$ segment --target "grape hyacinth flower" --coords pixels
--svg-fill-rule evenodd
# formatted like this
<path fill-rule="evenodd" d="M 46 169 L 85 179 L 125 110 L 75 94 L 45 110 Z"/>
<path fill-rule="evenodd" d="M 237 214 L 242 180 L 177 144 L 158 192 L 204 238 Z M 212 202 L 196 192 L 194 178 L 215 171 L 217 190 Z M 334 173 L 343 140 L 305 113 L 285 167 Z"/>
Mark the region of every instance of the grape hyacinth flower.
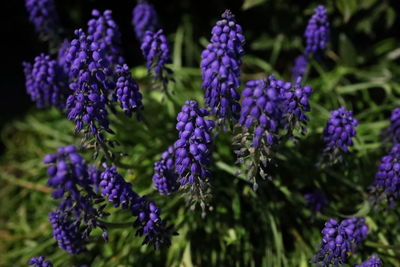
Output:
<path fill-rule="evenodd" d="M 380 165 L 378 170 L 375 176 L 375 180 L 371 188 L 371 193 L 377 197 L 377 201 L 385 200 L 389 201 L 390 206 L 394 206 L 394 201 L 400 197 L 400 144 L 395 144 L 388 155 L 382 157 Z"/>
<path fill-rule="evenodd" d="M 242 32 L 242 28 L 236 21 L 234 14 L 229 10 L 225 10 L 222 16 L 222 20 L 218 21 L 211 31 L 212 35 L 211 39 L 211 43 L 215 44 L 219 44 L 225 48 L 231 53 L 233 57 L 237 60 L 244 55 L 244 49 L 243 47 L 245 43 L 245 38 Z"/>
<path fill-rule="evenodd" d="M 222 15 L 222 20 L 218 21 L 211 31 L 212 35 L 210 43 L 201 55 L 202 86 L 205 91 L 205 102 L 207 107 L 211 109 L 211 114 L 217 116 L 217 125 L 223 125 L 227 120 L 230 124 L 239 119 L 240 107 L 239 101 L 240 97 L 238 90 L 240 83 L 240 67 L 242 63 L 240 59 L 244 54 L 244 47 L 245 39 L 240 25 L 236 23 L 235 16 L 227 9 Z"/>
<path fill-rule="evenodd" d="M 237 121 L 239 117 L 240 109 L 240 103 L 239 105 L 240 96 L 237 90 L 240 85 L 240 69 L 241 61 L 234 57 L 226 51 L 226 48 L 219 44 L 210 43 L 202 53 L 201 69 L 202 71 L 202 86 L 205 90 L 205 103 L 210 109 L 212 114 L 218 117 L 218 124 L 222 125 L 226 120 L 230 122 Z"/>
<path fill-rule="evenodd" d="M 172 193 L 179 189 L 178 177 L 175 168 L 175 151 L 173 146 L 170 146 L 162 155 L 162 159 L 154 164 L 154 172 L 152 180 L 154 184 L 154 188 L 160 192 L 158 193 L 167 195 Z"/>
<path fill-rule="evenodd" d="M 390 121 L 389 133 L 389 137 L 393 143 L 400 143 L 400 107 L 398 107 L 394 109 L 393 110 L 391 114 Z"/>
<path fill-rule="evenodd" d="M 325 224 L 325 226 L 322 231 L 323 236 L 322 241 L 319 247 L 319 252 L 314 257 L 312 262 L 317 264 L 317 266 L 336 266 L 343 265 L 346 261 L 350 253 L 354 253 L 361 245 L 369 230 L 367 225 L 365 223 L 365 219 L 353 217 L 353 218 L 346 219 L 339 223 L 339 222 L 333 219 L 329 219 Z"/>
<path fill-rule="evenodd" d="M 170 56 L 170 50 L 168 42 L 166 37 L 164 34 L 162 28 L 156 32 L 147 31 L 143 39 L 141 46 L 142 54 L 146 60 L 146 64 L 149 74 L 152 75 L 154 80 L 158 80 L 163 83 L 164 89 L 169 79 L 168 75 L 172 74 L 172 70 L 165 65 L 172 62 Z"/>
<path fill-rule="evenodd" d="M 288 130 L 289 137 L 293 137 L 293 131 L 298 129 L 303 136 L 306 132 L 306 126 L 309 119 L 308 115 L 305 113 L 311 110 L 309 99 L 312 93 L 312 89 L 309 85 L 301 86 L 302 77 L 298 77 L 293 85 L 289 87 L 289 83 L 284 83 L 281 92 L 283 100 L 283 107 L 282 105 L 285 128 Z M 282 81 L 278 81 L 278 83 L 282 83 Z"/>
<path fill-rule="evenodd" d="M 75 31 L 76 39 L 72 40 L 66 57 L 67 63 L 71 65 L 70 70 L 72 80 L 69 86 L 73 93 L 67 98 L 67 105 L 68 119 L 74 121 L 76 126 L 76 131 L 80 132 L 86 125 L 85 134 L 91 134 L 98 140 L 103 140 L 102 130 L 110 132 L 106 107 L 107 101 L 107 96 L 114 87 L 108 77 L 113 73 L 105 56 L 105 51 L 101 48 L 101 44 L 95 41 L 92 35 L 86 35 L 81 29 Z"/>
<path fill-rule="evenodd" d="M 27 10 L 29 14 L 29 19 L 34 25 L 36 30 L 40 35 L 43 39 L 57 41 L 59 37 L 58 38 L 58 34 L 60 30 L 60 26 L 59 19 L 54 0 L 25 0 L 25 5 Z"/>
<path fill-rule="evenodd" d="M 94 9 L 92 13 L 93 18 L 88 22 L 88 34 L 92 36 L 94 41 L 100 44 L 102 50 L 105 51 L 108 61 L 112 64 L 123 64 L 124 60 L 122 56 L 121 39 L 121 34 L 118 26 L 113 19 L 111 10 L 105 10 L 102 15 L 98 10 Z"/>
<path fill-rule="evenodd" d="M 297 56 L 294 62 L 294 65 L 291 72 L 292 74 L 292 80 L 295 81 L 301 76 L 302 77 L 306 71 L 307 69 L 308 64 L 308 60 L 307 57 L 302 54 L 302 55 Z"/>
<path fill-rule="evenodd" d="M 355 265 L 355 267 L 379 267 L 383 266 L 381 261 L 380 258 L 375 255 L 372 255 L 369 259 L 358 265 Z"/>
<path fill-rule="evenodd" d="M 348 153 L 349 147 L 353 145 L 353 139 L 356 135 L 355 127 L 358 125 L 358 121 L 354 118 L 352 111 L 345 110 L 345 107 L 340 107 L 339 109 L 331 111 L 331 116 L 328 121 L 323 133 L 323 140 L 325 144 L 324 152 L 329 158 L 331 163 L 335 163 L 342 160 L 343 154 Z"/>
<path fill-rule="evenodd" d="M 312 211 L 315 214 L 322 212 L 328 203 L 327 197 L 326 196 L 321 190 L 317 189 L 316 189 L 311 192 L 307 193 L 304 195 L 304 199 L 306 200 L 307 205 Z"/>
<path fill-rule="evenodd" d="M 179 132 L 179 139 L 174 143 L 175 153 L 175 168 L 179 178 L 179 183 L 183 189 L 189 189 L 189 200 L 195 203 L 200 202 L 204 212 L 205 202 L 207 197 L 208 183 L 208 179 L 210 176 L 210 172 L 208 169 L 211 163 L 212 130 L 216 124 L 212 121 L 204 118 L 209 115 L 207 110 L 199 107 L 196 101 L 192 100 L 186 101 L 181 110 L 178 114 L 176 128 Z"/>
<path fill-rule="evenodd" d="M 49 220 L 52 226 L 53 230 L 53 235 L 57 242 L 59 247 L 64 250 L 71 254 L 78 254 L 85 250 L 85 244 L 86 244 L 83 232 L 82 231 L 79 226 L 79 223 L 76 223 L 76 221 L 70 219 L 66 213 L 62 211 L 57 210 L 49 213 Z"/>
<path fill-rule="evenodd" d="M 53 267 L 53 265 L 50 261 L 46 261 L 45 258 L 46 257 L 41 256 L 37 257 L 33 257 L 29 260 L 28 264 L 31 265 L 33 265 L 33 267 Z"/>
<path fill-rule="evenodd" d="M 136 36 L 141 42 L 145 36 L 147 31 L 154 32 L 158 29 L 158 17 L 156 12 L 154 6 L 146 1 L 139 0 L 139 2 L 135 7 L 132 12 L 132 23 L 134 27 Z"/>
<path fill-rule="evenodd" d="M 63 70 L 67 77 L 68 76 L 70 75 L 70 64 L 67 63 L 67 58 L 68 52 L 70 45 L 70 41 L 66 39 L 64 39 L 62 43 L 59 45 L 57 55 L 57 63 Z"/>
<path fill-rule="evenodd" d="M 123 66 L 117 65 L 116 70 L 116 74 L 117 80 L 116 85 L 115 96 L 114 96 L 127 116 L 131 116 L 133 112 L 137 112 L 139 118 L 139 111 L 143 108 L 142 99 L 142 95 L 139 91 L 138 85 L 130 73 L 129 68 L 125 63 Z"/>
<path fill-rule="evenodd" d="M 73 201 L 81 202 L 81 187 L 87 193 L 91 193 L 91 182 L 88 178 L 87 166 L 82 157 L 79 155 L 75 146 L 71 145 L 69 146 L 58 148 L 57 153 L 53 154 L 47 154 L 43 160 L 45 164 L 49 164 L 48 169 L 48 184 L 56 190 L 52 194 L 55 199 L 63 198 L 65 194 L 69 194 Z"/>
<path fill-rule="evenodd" d="M 25 62 L 23 64 L 26 82 L 26 89 L 31 98 L 36 104 L 36 106 L 40 108 L 53 106 L 61 109 L 65 107 L 65 102 L 67 95 L 67 93 L 65 89 L 67 80 L 65 75 L 62 69 L 55 60 L 52 60 L 49 55 L 42 54 L 34 59 L 33 65 Z"/>
<path fill-rule="evenodd" d="M 165 226 L 165 221 L 160 218 L 160 209 L 152 201 L 148 201 L 146 197 L 139 197 L 132 189 L 132 185 L 126 181 L 117 171 L 116 166 L 109 167 L 103 163 L 105 170 L 101 173 L 99 186 L 101 189 L 101 194 L 107 198 L 107 200 L 113 203 L 115 207 L 121 207 L 124 209 L 129 209 L 133 216 L 137 217 L 134 226 L 138 228 L 137 235 L 141 236 L 145 236 L 143 243 L 152 245 L 157 249 L 163 245 L 169 246 L 170 242 L 170 228 Z"/>
<path fill-rule="evenodd" d="M 315 55 L 322 52 L 326 49 L 329 38 L 329 31 L 330 26 L 327 15 L 327 11 L 325 7 L 320 4 L 314 11 L 313 15 L 309 21 L 304 34 L 306 41 L 305 55 L 307 56 L 311 54 Z"/>

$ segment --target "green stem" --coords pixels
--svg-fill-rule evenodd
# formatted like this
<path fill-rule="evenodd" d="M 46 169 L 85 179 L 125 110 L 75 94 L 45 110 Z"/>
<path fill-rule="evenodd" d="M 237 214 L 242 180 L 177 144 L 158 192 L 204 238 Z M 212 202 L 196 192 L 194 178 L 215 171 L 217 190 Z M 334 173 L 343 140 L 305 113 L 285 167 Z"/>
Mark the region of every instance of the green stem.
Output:
<path fill-rule="evenodd" d="M 399 250 L 400 252 L 400 245 L 384 245 L 377 243 L 369 241 L 366 241 L 365 244 L 367 246 L 376 248 L 380 248 L 388 250 Z"/>

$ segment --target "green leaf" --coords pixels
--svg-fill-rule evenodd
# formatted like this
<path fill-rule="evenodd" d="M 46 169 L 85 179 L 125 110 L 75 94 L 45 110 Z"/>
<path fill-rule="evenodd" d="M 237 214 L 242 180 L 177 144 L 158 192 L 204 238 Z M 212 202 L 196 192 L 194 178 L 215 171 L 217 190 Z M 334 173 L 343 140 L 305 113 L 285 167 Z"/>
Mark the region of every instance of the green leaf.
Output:
<path fill-rule="evenodd" d="M 356 50 L 354 46 L 350 40 L 346 35 L 342 33 L 339 38 L 339 53 L 341 60 L 343 63 L 343 65 L 353 67 L 357 65 L 357 54 Z"/>
<path fill-rule="evenodd" d="M 266 0 L 244 0 L 242 7 L 243 10 L 246 10 L 254 7 L 258 5 L 262 4 L 266 2 Z"/>
<path fill-rule="evenodd" d="M 344 22 L 347 23 L 350 19 L 357 9 L 359 5 L 358 2 L 358 0 L 337 0 L 336 3 L 336 5 L 342 15 L 344 19 Z"/>

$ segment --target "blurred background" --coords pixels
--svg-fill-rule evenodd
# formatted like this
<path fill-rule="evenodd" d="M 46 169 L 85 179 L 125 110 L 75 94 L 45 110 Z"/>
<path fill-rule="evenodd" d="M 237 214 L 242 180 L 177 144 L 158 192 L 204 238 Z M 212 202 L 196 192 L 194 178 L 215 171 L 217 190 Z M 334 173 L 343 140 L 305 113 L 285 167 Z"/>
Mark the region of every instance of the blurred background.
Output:
<path fill-rule="evenodd" d="M 137 121 L 114 126 L 128 156 L 127 160 L 138 168 L 126 171 L 126 179 L 134 183 L 139 193 L 150 194 L 162 208 L 166 217 L 178 227 L 180 233 L 169 250 L 155 252 L 142 246 L 131 232 L 117 229 L 107 245 L 97 240 L 86 255 L 73 257 L 58 249 L 52 238 L 46 215 L 55 205 L 46 186 L 46 169 L 40 162 L 44 154 L 53 152 L 59 145 L 79 144 L 79 138 L 72 134 L 73 126 L 58 110 L 37 110 L 25 91 L 25 81 L 21 65 L 23 61 L 32 62 L 35 56 L 48 51 L 48 45 L 40 41 L 27 15 L 23 0 L 8 1 L 2 11 L 2 64 L 0 108 L 0 183 L 0 266 L 23 266 L 31 256 L 47 255 L 58 266 L 163 266 L 309 266 L 309 260 L 316 251 L 315 247 L 320 241 L 320 231 L 326 218 L 357 214 L 365 216 L 371 229 L 370 242 L 362 252 L 351 259 L 352 263 L 360 262 L 373 252 L 384 256 L 384 266 L 400 266 L 400 250 L 381 247 L 400 244 L 399 208 L 380 214 L 370 214 L 365 205 L 367 187 L 372 182 L 377 162 L 387 148 L 381 134 L 388 125 L 389 112 L 399 104 L 400 88 L 400 2 L 396 0 L 334 0 L 318 1 L 296 0 L 213 0 L 191 1 L 186 0 L 152 1 L 172 47 L 173 68 L 176 78 L 173 88 L 177 102 L 182 103 L 189 96 L 202 101 L 199 66 L 201 52 L 208 42 L 212 27 L 226 8 L 232 10 L 244 31 L 246 42 L 242 81 L 259 78 L 272 73 L 285 80 L 290 79 L 294 59 L 304 50 L 303 32 L 317 4 L 326 5 L 331 25 L 331 42 L 323 61 L 312 61 L 305 80 L 314 88 L 310 130 L 304 141 L 290 154 L 293 144 L 287 144 L 279 158 L 281 169 L 275 173 L 273 182 L 262 185 L 256 195 L 247 182 L 235 177 L 234 158 L 230 150 L 230 138 L 222 134 L 216 147 L 213 187 L 215 212 L 203 219 L 196 213 L 188 213 L 182 200 L 177 196 L 167 199 L 158 196 L 151 187 L 152 164 L 176 137 L 174 126 L 177 110 L 155 93 L 146 91 L 149 84 L 139 43 L 135 37 L 131 20 L 135 1 L 61 0 L 55 0 L 64 29 L 64 38 L 71 38 L 74 29 L 85 28 L 92 9 L 111 9 L 122 34 L 124 55 L 144 93 L 147 116 L 155 119 L 152 132 L 141 132 Z M 320 154 L 322 129 L 331 109 L 343 104 L 354 110 L 360 125 L 354 153 L 348 164 L 329 173 L 318 173 L 313 167 Z M 308 210 L 302 197 L 306 191 L 316 187 L 327 189 L 331 205 L 326 213 L 315 216 Z M 126 215 L 114 215 L 111 219 L 127 221 Z"/>

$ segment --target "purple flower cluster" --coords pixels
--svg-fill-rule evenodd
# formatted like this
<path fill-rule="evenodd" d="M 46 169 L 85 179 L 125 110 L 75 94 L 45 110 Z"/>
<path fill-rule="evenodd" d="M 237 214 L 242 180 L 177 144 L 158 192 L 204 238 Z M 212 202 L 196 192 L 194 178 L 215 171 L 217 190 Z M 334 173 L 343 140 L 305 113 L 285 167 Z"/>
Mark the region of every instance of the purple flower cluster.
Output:
<path fill-rule="evenodd" d="M 175 166 L 181 186 L 185 186 L 189 187 L 193 197 L 207 189 L 207 180 L 210 176 L 210 172 L 208 169 L 211 163 L 212 130 L 215 126 L 213 121 L 203 118 L 209 115 L 207 110 L 199 107 L 197 102 L 193 100 L 191 101 L 186 101 L 182 108 L 181 112 L 178 112 L 176 129 L 179 131 L 179 139 L 174 143 L 175 153 Z"/>
<path fill-rule="evenodd" d="M 104 164 L 105 170 L 101 173 L 100 182 L 101 194 L 106 197 L 109 201 L 113 203 L 115 207 L 121 207 L 124 209 L 129 209 L 133 216 L 137 217 L 134 226 L 138 228 L 137 234 L 140 236 L 145 235 L 144 243 L 153 245 L 157 249 L 163 245 L 169 245 L 170 241 L 169 230 L 165 225 L 165 221 L 160 218 L 160 209 L 152 202 L 147 200 L 147 198 L 138 196 L 132 189 L 132 185 L 126 182 L 122 176 L 117 171 L 116 166 L 108 167 Z"/>
<path fill-rule="evenodd" d="M 236 23 L 235 15 L 229 10 L 225 10 L 221 17 L 222 17 L 222 20 L 217 21 L 216 25 L 212 29 L 211 34 L 212 32 L 211 43 L 215 44 L 219 44 L 225 48 L 237 59 L 244 55 L 244 49 L 243 47 L 245 42 L 245 38 L 242 32 L 242 29 L 240 25 Z"/>
<path fill-rule="evenodd" d="M 176 191 L 179 188 L 178 177 L 175 171 L 175 151 L 173 146 L 170 146 L 162 155 L 162 159 L 154 164 L 154 172 L 152 180 L 154 184 L 154 188 L 158 190 L 162 194 L 166 195 Z"/>
<path fill-rule="evenodd" d="M 239 104 L 240 96 L 237 91 L 240 85 L 240 70 L 241 62 L 240 58 L 243 56 L 244 52 L 243 48 L 245 39 L 240 25 L 236 23 L 235 16 L 227 9 L 222 15 L 222 19 L 213 27 L 212 32 L 211 42 L 202 53 L 201 69 L 202 73 L 202 86 L 205 90 L 205 103 L 210 109 L 212 114 L 218 117 L 217 123 L 221 125 L 226 121 L 230 122 L 238 120 L 240 111 L 240 106 Z"/>
<path fill-rule="evenodd" d="M 309 21 L 305 31 L 304 35 L 306 39 L 306 44 L 305 55 L 314 54 L 318 54 L 316 53 L 322 52 L 326 49 L 329 38 L 329 30 L 330 26 L 327 15 L 327 11 L 325 7 L 320 4 L 314 11 L 313 15 Z"/>
<path fill-rule="evenodd" d="M 358 125 L 358 121 L 354 118 L 352 111 L 345 110 L 345 107 L 340 107 L 339 109 L 331 111 L 331 116 L 327 122 L 327 124 L 324 129 L 323 135 L 323 139 L 325 146 L 324 153 L 329 156 L 331 162 L 335 163 L 337 161 L 342 159 L 343 154 L 348 152 L 349 147 L 353 145 L 353 139 L 356 135 L 355 127 Z"/>
<path fill-rule="evenodd" d="M 57 61 L 53 60 L 48 55 L 42 54 L 34 59 L 33 65 L 25 62 L 23 64 L 26 82 L 26 89 L 31 98 L 36 104 L 36 106 L 40 108 L 45 107 L 54 106 L 60 109 L 64 108 L 67 95 L 65 88 L 66 84 L 66 76 Z"/>
<path fill-rule="evenodd" d="M 57 242 L 59 247 L 64 250 L 72 254 L 78 254 L 85 250 L 85 244 L 86 242 L 82 231 L 78 222 L 71 219 L 66 212 L 58 211 L 59 210 L 49 213 L 49 220 L 52 226 L 53 230 L 53 235 Z"/>
<path fill-rule="evenodd" d="M 28 263 L 29 265 L 33 265 L 33 267 L 53 267 L 53 265 L 50 261 L 46 261 L 45 258 L 46 257 L 41 256 L 36 258 L 34 257 L 31 258 Z"/>
<path fill-rule="evenodd" d="M 378 200 L 386 199 L 389 200 L 390 204 L 393 205 L 394 200 L 400 198 L 400 144 L 395 144 L 388 155 L 382 157 L 380 165 L 378 170 L 375 176 L 375 180 L 371 189 L 373 193 L 378 194 Z"/>
<path fill-rule="evenodd" d="M 248 175 L 248 179 L 253 179 L 255 188 L 257 188 L 255 178 L 258 170 L 262 177 L 266 177 L 264 170 L 258 166 L 260 162 L 267 168 L 267 162 L 272 160 L 273 149 L 281 138 L 280 131 L 285 130 L 285 135 L 291 138 L 295 137 L 294 133 L 299 130 L 303 135 L 306 130 L 305 126 L 308 120 L 306 113 L 310 110 L 309 100 L 312 90 L 310 86 L 301 86 L 301 76 L 295 84 L 277 79 L 272 75 L 267 78 L 248 81 L 245 88 L 242 93 L 242 108 L 238 126 L 242 127 L 242 132 L 236 136 L 234 144 L 242 147 L 234 152 L 238 155 L 238 162 L 242 163 L 250 159 Z"/>
<path fill-rule="evenodd" d="M 361 245 L 369 230 L 368 226 L 365 223 L 365 219 L 353 217 L 339 222 L 333 219 L 329 219 L 325 224 L 325 226 L 322 231 L 323 236 L 319 252 L 314 257 L 313 262 L 317 264 L 317 266 L 329 266 L 333 265 L 336 266 L 344 264 L 350 253 L 354 253 Z"/>
<path fill-rule="evenodd" d="M 168 77 L 173 71 L 165 65 L 171 63 L 170 52 L 169 44 L 165 35 L 164 34 L 162 28 L 156 32 L 147 31 L 144 37 L 141 45 L 141 49 L 144 57 L 146 59 L 146 63 L 149 74 L 153 76 L 154 80 L 158 80 L 163 82 L 163 84 L 167 84 L 169 77 Z"/>
<path fill-rule="evenodd" d="M 116 78 L 117 76 L 115 95 L 116 100 L 117 100 L 127 116 L 131 116 L 133 112 L 137 112 L 143 109 L 142 99 L 142 95 L 139 91 L 139 87 L 129 71 L 129 67 L 125 64 L 122 66 L 118 65 L 116 68 Z"/>
<path fill-rule="evenodd" d="M 396 107 L 398 108 L 393 109 L 390 119 L 389 136 L 392 142 L 395 143 L 400 143 L 400 107 Z"/>
<path fill-rule="evenodd" d="M 305 72 L 306 72 L 308 64 L 308 60 L 306 56 L 302 54 L 298 56 L 297 56 L 295 60 L 294 65 L 291 72 L 292 74 L 292 80 L 295 81 L 299 78 L 297 77 L 302 77 Z"/>
<path fill-rule="evenodd" d="M 145 1 L 141 1 L 134 7 L 132 14 L 133 16 L 132 23 L 134 27 L 136 36 L 140 41 L 144 38 L 147 31 L 154 32 L 158 29 L 158 18 L 157 14 L 153 5 Z"/>
<path fill-rule="evenodd" d="M 358 265 L 355 265 L 355 267 L 379 267 L 383 266 L 381 261 L 380 258 L 375 255 L 372 255 L 369 259 L 365 261 Z"/>
<path fill-rule="evenodd" d="M 27 10 L 29 14 L 29 19 L 34 25 L 36 30 L 42 37 L 46 39 L 55 40 L 58 38 L 57 34 L 59 30 L 60 25 L 59 23 L 59 19 L 54 0 L 25 0 L 25 5 Z"/>
<path fill-rule="evenodd" d="M 85 189 L 86 191 L 90 192 L 90 181 L 87 174 L 87 166 L 82 157 L 78 154 L 75 146 L 72 145 L 58 148 L 57 153 L 46 155 L 43 160 L 45 164 L 49 164 L 48 169 L 48 184 L 56 190 L 53 193 L 53 197 L 57 199 L 63 198 L 66 193 L 70 195 L 73 200 L 78 202 L 81 200 L 80 187 Z"/>
<path fill-rule="evenodd" d="M 76 125 L 76 131 L 81 131 L 84 125 L 89 127 L 85 131 L 85 133 L 90 133 L 100 139 L 102 138 L 99 130 L 103 129 L 110 132 L 106 107 L 107 101 L 107 96 L 109 92 L 113 87 L 109 77 L 113 73 L 105 56 L 105 52 L 101 47 L 103 46 L 94 40 L 93 36 L 87 35 L 81 30 L 76 30 L 75 34 L 77 38 L 71 41 L 66 57 L 68 65 L 70 63 L 70 75 L 72 80 L 69 86 L 73 93 L 67 98 L 67 105 L 68 119 L 74 121 Z"/>
<path fill-rule="evenodd" d="M 305 194 L 304 197 L 307 203 L 307 205 L 312 211 L 315 214 L 322 212 L 327 205 L 328 204 L 328 200 L 326 196 L 321 190 L 317 189 L 316 189 L 311 192 Z"/>
<path fill-rule="evenodd" d="M 102 15 L 98 10 L 94 9 L 92 13 L 93 18 L 88 22 L 88 34 L 93 36 L 93 40 L 99 44 L 101 49 L 106 52 L 106 57 L 109 62 L 113 64 L 123 64 L 124 60 L 122 56 L 121 42 L 121 34 L 118 26 L 113 19 L 111 10 L 105 10 Z"/>

